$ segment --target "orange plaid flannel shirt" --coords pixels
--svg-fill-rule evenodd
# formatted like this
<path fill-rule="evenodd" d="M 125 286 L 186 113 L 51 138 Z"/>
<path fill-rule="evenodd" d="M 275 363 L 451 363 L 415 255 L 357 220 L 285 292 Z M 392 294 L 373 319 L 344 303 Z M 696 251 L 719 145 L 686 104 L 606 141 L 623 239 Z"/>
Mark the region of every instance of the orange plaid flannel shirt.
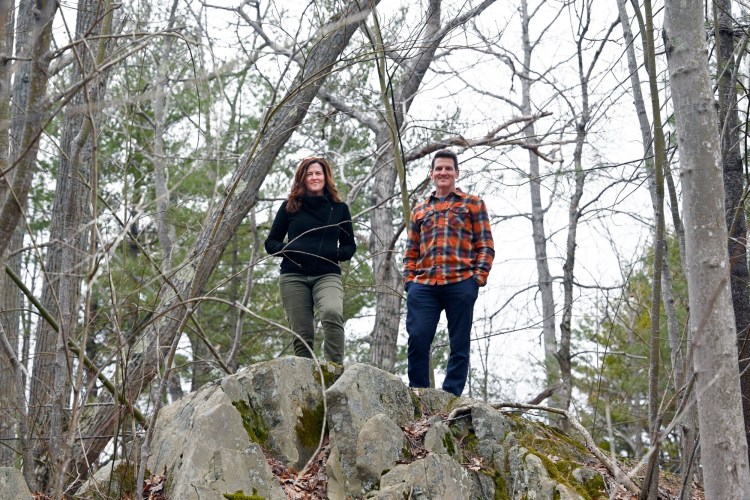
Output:
<path fill-rule="evenodd" d="M 456 283 L 473 277 L 481 287 L 486 284 L 495 253 L 489 218 L 485 204 L 480 198 L 455 189 L 441 202 L 434 193 L 427 199 L 419 203 L 413 208 L 409 225 L 406 249 L 404 255 L 404 284 L 413 281 L 420 284 L 441 285 Z"/>

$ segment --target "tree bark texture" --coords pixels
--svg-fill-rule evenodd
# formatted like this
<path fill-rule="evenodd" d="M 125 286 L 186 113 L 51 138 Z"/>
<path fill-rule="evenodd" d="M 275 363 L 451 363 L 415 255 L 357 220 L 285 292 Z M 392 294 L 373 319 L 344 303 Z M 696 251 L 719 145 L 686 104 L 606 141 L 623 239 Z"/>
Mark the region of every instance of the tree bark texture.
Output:
<path fill-rule="evenodd" d="M 16 437 L 19 410 L 16 406 L 17 396 L 16 377 L 11 360 L 0 353 L 0 437 L 7 446 L 0 446 L 0 466 L 12 466 L 16 456 L 14 449 L 20 450 L 20 443 L 11 441 Z M 18 357 L 21 300 L 19 291 L 3 271 L 0 276 L 0 306 L 2 313 L 0 320 L 8 341 L 16 357 Z M 10 154 L 9 127 L 11 115 L 10 110 L 10 59 L 1 59 L 0 64 L 0 170 L 5 171 L 8 167 Z M 13 4 L 12 0 L 0 0 L 0 58 L 9 55 L 13 46 L 14 37 Z M 8 184 L 4 177 L 0 177 L 0 200 L 4 199 L 8 192 Z M 5 262 L 17 269 L 20 265 L 20 256 L 10 259 L 7 254 L 0 262 Z M 14 238 L 18 242 L 18 232 L 14 231 Z M 12 244 L 9 250 L 16 248 L 21 245 Z"/>
<path fill-rule="evenodd" d="M 729 283 L 729 257 L 726 244 L 727 232 L 725 219 L 716 215 L 725 213 L 723 177 L 719 135 L 707 58 L 703 20 L 703 2 L 699 0 L 666 0 L 665 5 L 665 41 L 677 129 L 683 191 L 683 213 L 686 236 L 686 253 L 692 338 L 705 491 L 707 498 L 750 498 L 750 473 L 748 469 L 748 452 L 744 429 L 739 377 L 735 322 Z"/>
<path fill-rule="evenodd" d="M 61 488 L 68 449 L 65 440 L 66 423 L 63 418 L 69 403 L 72 367 L 67 346 L 70 341 L 79 344 L 80 351 L 84 352 L 87 339 L 79 338 L 78 317 L 80 309 L 82 284 L 89 274 L 93 255 L 90 245 L 91 224 L 95 222 L 92 210 L 92 186 L 96 186 L 93 150 L 95 116 L 106 85 L 106 79 L 100 76 L 87 84 L 73 97 L 70 103 L 74 111 L 66 114 L 62 127 L 60 160 L 50 227 L 50 245 L 47 249 L 42 297 L 42 306 L 58 319 L 59 332 L 46 322 L 38 322 L 35 349 L 35 358 L 30 397 L 30 417 L 35 427 L 32 431 L 34 438 L 34 471 L 34 488 L 38 491 L 49 491 L 53 477 L 58 480 L 57 489 Z M 76 39 L 101 34 L 102 18 L 106 9 L 105 2 L 98 0 L 81 0 L 78 5 L 78 15 L 76 23 Z M 90 72 L 101 62 L 102 40 L 76 46 L 76 62 L 72 69 L 72 83 L 78 83 L 90 77 Z M 27 469 L 26 477 L 33 473 Z"/>
<path fill-rule="evenodd" d="M 49 76 L 48 71 L 49 61 L 47 57 L 51 40 L 52 23 L 58 7 L 57 0 L 40 0 L 36 2 L 21 2 L 19 9 L 19 29 L 17 30 L 19 57 L 29 60 L 23 62 L 14 77 L 13 106 L 24 111 L 13 117 L 11 133 L 14 141 L 18 141 L 18 146 L 13 148 L 12 182 L 9 182 L 9 195 L 0 202 L 0 254 L 7 249 L 22 213 L 28 194 L 35 169 L 43 123 L 42 117 L 46 116 L 46 103 L 44 103 Z M 28 46 L 20 40 L 27 29 L 29 33 Z"/>
<path fill-rule="evenodd" d="M 732 0 L 714 0 L 714 19 L 718 76 L 719 125 L 724 179 L 726 222 L 728 230 L 728 248 L 730 263 L 730 282 L 738 346 L 739 364 L 745 432 L 746 437 L 750 443 L 750 290 L 750 277 L 747 261 L 747 227 L 744 198 L 745 192 L 745 181 L 741 151 L 741 140 L 738 116 L 734 55 L 734 31 L 735 25 L 731 15 Z"/>
<path fill-rule="evenodd" d="M 50 61 L 45 57 L 50 47 L 52 22 L 58 6 L 56 1 L 39 1 L 22 0 L 16 7 L 16 27 L 12 29 L 12 21 L 8 16 L 3 21 L 3 27 L 15 33 L 16 57 L 20 62 L 15 65 L 12 89 L 7 86 L 11 75 L 6 72 L 11 68 L 4 65 L 1 101 L 11 104 L 5 115 L 10 121 L 5 120 L 2 131 L 4 146 L 0 192 L 0 254 L 0 265 L 4 270 L 6 263 L 15 268 L 15 262 L 7 260 L 9 250 L 15 245 L 21 246 L 18 225 L 25 207 L 32 178 L 36 169 L 37 155 L 46 110 L 43 103 L 49 78 L 47 70 Z M 4 301 L 16 301 L 18 296 L 17 287 L 9 282 L 3 272 L 2 284 Z M 7 316 L 8 322 L 4 325 L 12 338 L 19 334 L 18 319 L 10 320 Z M 9 55 L 12 39 L 11 34 L 6 31 L 3 35 L 4 52 Z M 7 16 L 13 3 L 3 2 L 0 8 Z M 14 405 L 15 409 L 23 419 L 27 409 L 20 409 Z M 33 486 L 33 475 L 30 471 L 25 478 Z M 33 460 L 25 460 L 23 464 L 29 464 L 27 470 L 31 469 Z M 29 450 L 21 450 L 25 458 L 30 458 Z M 27 422 L 17 422 L 25 429 Z"/>

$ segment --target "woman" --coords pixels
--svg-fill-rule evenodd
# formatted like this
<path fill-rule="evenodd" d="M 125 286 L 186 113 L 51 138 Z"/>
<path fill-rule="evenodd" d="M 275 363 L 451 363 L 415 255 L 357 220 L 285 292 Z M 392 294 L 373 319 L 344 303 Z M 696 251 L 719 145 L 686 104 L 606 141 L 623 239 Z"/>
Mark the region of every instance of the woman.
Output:
<path fill-rule="evenodd" d="M 330 164 L 323 158 L 311 157 L 301 161 L 295 174 L 290 194 L 277 213 L 265 244 L 265 249 L 269 254 L 282 256 L 279 282 L 282 304 L 291 329 L 302 338 L 294 338 L 295 355 L 311 358 L 314 345 L 314 311 L 319 315 L 324 336 L 324 353 L 327 361 L 343 364 L 345 339 L 343 312 L 343 286 L 339 262 L 350 260 L 356 249 L 350 212 L 346 203 L 342 202 L 334 183 Z"/>

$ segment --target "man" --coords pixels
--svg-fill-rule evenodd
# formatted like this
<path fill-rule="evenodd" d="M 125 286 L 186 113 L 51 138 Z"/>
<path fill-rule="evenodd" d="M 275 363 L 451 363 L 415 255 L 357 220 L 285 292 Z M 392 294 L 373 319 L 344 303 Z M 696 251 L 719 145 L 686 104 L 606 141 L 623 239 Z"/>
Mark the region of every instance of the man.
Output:
<path fill-rule="evenodd" d="M 404 259 L 404 281 L 407 294 L 408 374 L 410 387 L 429 387 L 430 359 L 431 346 L 442 310 L 446 312 L 450 345 L 450 354 L 442 389 L 459 397 L 463 391 L 468 373 L 473 311 L 479 288 L 486 284 L 494 256 L 494 248 L 488 214 L 484 202 L 478 197 L 465 193 L 455 186 L 459 173 L 457 154 L 450 150 L 440 150 L 434 154 L 429 172 L 436 190 L 427 198 L 413 208 L 408 229 L 408 236 Z"/>

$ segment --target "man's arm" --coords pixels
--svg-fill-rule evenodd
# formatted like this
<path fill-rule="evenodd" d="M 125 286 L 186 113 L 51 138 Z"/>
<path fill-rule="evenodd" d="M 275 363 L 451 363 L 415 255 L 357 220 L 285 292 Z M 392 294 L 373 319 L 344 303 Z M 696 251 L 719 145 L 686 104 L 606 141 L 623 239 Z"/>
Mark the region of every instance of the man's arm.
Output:
<path fill-rule="evenodd" d="M 415 212 L 412 211 L 407 229 L 407 240 L 403 260 L 404 267 L 403 272 L 403 280 L 405 284 L 414 280 L 416 269 L 416 264 L 419 257 L 419 250 L 420 228 L 416 223 Z"/>
<path fill-rule="evenodd" d="M 474 278 L 480 286 L 486 285 L 489 273 L 491 269 L 495 253 L 489 217 L 484 201 L 480 199 L 478 204 L 475 209 L 476 211 L 473 215 L 473 232 L 472 241 L 476 254 L 476 258 L 474 270 Z"/>

